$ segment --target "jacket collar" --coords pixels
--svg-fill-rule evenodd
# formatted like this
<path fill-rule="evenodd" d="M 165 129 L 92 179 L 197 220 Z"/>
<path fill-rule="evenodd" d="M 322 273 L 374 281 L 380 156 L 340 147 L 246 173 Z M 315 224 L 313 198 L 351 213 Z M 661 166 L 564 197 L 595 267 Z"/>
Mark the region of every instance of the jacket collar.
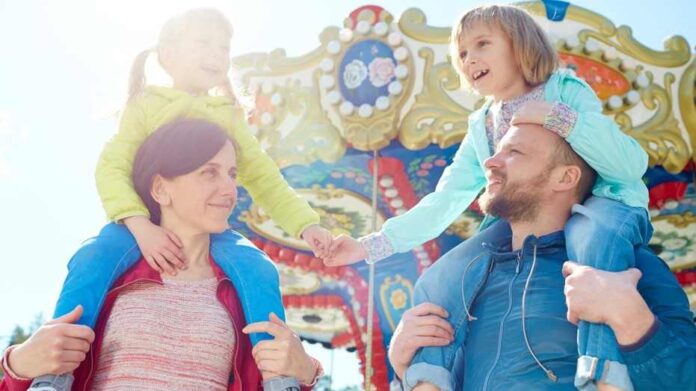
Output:
<path fill-rule="evenodd" d="M 525 238 L 521 252 L 523 254 L 531 253 L 536 246 L 538 250 L 553 250 L 561 247 L 565 247 L 565 236 L 562 230 L 543 235 L 538 237 L 534 235 L 530 235 Z M 503 255 L 516 254 L 521 251 L 512 251 L 512 233 L 510 224 L 506 221 L 502 220 L 498 229 L 499 235 L 488 241 L 483 243 L 483 247 L 490 251 L 494 255 Z"/>

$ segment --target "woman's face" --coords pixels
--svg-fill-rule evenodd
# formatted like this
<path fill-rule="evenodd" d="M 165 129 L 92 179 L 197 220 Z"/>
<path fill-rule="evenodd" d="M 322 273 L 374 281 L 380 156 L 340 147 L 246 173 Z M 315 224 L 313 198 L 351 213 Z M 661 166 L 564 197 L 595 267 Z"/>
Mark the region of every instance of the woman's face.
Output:
<path fill-rule="evenodd" d="M 233 144 L 228 140 L 222 149 L 211 159 L 193 172 L 170 179 L 162 179 L 162 185 L 167 197 L 168 202 L 161 203 L 162 217 L 161 222 L 163 226 L 176 226 L 180 229 L 189 231 L 194 234 L 203 233 L 219 233 L 228 228 L 228 219 L 232 212 L 237 198 L 237 188 L 236 177 L 237 173 L 236 154 Z"/>

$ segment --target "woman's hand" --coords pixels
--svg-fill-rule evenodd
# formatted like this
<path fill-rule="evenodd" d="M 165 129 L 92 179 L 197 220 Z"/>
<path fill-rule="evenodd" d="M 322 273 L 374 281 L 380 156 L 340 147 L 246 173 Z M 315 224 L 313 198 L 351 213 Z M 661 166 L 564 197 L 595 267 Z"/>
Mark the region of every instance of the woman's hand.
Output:
<path fill-rule="evenodd" d="M 320 225 L 316 224 L 308 227 L 302 232 L 301 236 L 310 247 L 316 257 L 323 258 L 327 256 L 327 253 L 332 243 L 333 237 L 331 233 Z"/>
<path fill-rule="evenodd" d="M 74 310 L 67 314 L 46 323 L 37 330 L 28 340 L 17 346 L 9 353 L 7 365 L 12 372 L 18 377 L 31 379 L 43 375 L 59 375 L 71 372 L 76 369 L 85 358 L 95 337 L 94 332 L 87 326 L 72 324 L 78 321 L 82 314 L 83 310 L 81 306 L 77 306 Z"/>
<path fill-rule="evenodd" d="M 318 371 L 315 362 L 305 351 L 298 336 L 278 317 L 272 312 L 268 322 L 259 322 L 247 325 L 242 331 L 246 334 L 264 332 L 272 335 L 274 339 L 259 342 L 252 351 L 256 364 L 266 379 L 271 377 L 282 376 L 294 377 L 302 384 L 308 385 L 313 383 Z"/>
<path fill-rule="evenodd" d="M 185 256 L 182 250 L 183 245 L 180 239 L 172 232 L 151 222 L 146 216 L 133 216 L 124 219 L 124 223 L 134 236 L 143 255 L 147 263 L 155 270 L 161 273 L 166 273 L 173 276 L 177 274 L 176 268 L 183 270 L 186 269 Z"/>

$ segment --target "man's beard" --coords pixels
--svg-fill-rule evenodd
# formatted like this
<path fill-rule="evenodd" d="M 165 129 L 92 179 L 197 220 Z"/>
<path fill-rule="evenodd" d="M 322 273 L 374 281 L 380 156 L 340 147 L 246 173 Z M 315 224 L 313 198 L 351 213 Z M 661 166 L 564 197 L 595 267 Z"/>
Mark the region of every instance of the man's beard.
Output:
<path fill-rule="evenodd" d="M 503 178 L 503 183 L 498 193 L 493 195 L 488 192 L 488 187 L 479 199 L 479 206 L 484 213 L 504 219 L 511 223 L 520 222 L 527 222 L 534 221 L 538 215 L 541 202 L 541 198 L 539 192 L 539 187 L 547 182 L 550 170 L 545 170 L 534 178 L 525 183 L 513 182 L 508 182 L 506 177 Z"/>

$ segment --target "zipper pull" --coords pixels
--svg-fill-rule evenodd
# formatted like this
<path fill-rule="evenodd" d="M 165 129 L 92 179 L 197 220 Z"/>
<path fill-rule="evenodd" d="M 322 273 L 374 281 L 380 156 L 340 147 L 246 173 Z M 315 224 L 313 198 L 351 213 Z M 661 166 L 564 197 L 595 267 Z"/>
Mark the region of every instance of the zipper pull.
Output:
<path fill-rule="evenodd" d="M 519 274 L 520 272 L 521 261 L 522 253 L 520 249 L 520 253 L 518 253 L 517 259 L 516 270 L 516 274 Z"/>

